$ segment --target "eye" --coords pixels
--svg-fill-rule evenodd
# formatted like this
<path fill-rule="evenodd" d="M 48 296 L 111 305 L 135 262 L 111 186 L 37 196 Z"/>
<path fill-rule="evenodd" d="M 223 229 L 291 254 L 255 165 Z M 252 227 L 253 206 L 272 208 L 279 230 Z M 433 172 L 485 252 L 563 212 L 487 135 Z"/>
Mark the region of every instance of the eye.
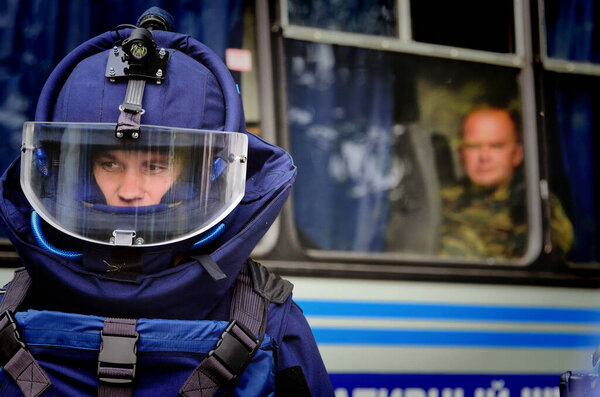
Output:
<path fill-rule="evenodd" d="M 480 145 L 482 144 L 474 143 L 465 142 L 464 144 L 463 142 L 462 148 L 465 149 L 469 150 L 478 149 L 482 146 Z"/>
<path fill-rule="evenodd" d="M 149 162 L 151 163 L 144 164 L 142 168 L 143 172 L 150 174 L 159 174 L 169 170 L 170 167 L 166 163 L 158 162 Z"/>
<path fill-rule="evenodd" d="M 122 168 L 120 164 L 115 161 L 111 160 L 102 160 L 98 162 L 98 163 L 102 169 L 108 172 L 114 172 L 118 171 Z"/>

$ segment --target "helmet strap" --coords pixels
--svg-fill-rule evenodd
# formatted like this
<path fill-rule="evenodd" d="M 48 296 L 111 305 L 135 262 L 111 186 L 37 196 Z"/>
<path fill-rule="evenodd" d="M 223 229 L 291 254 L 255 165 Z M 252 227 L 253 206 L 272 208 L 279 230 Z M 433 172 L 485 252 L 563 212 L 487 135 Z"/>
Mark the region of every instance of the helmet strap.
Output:
<path fill-rule="evenodd" d="M 140 130 L 141 116 L 144 112 L 142 105 L 143 96 L 146 83 L 146 81 L 141 79 L 129 79 L 125 99 L 123 103 L 119 106 L 120 114 L 115 133 L 116 137 L 120 139 L 127 138 L 138 139 L 140 135 Z"/>

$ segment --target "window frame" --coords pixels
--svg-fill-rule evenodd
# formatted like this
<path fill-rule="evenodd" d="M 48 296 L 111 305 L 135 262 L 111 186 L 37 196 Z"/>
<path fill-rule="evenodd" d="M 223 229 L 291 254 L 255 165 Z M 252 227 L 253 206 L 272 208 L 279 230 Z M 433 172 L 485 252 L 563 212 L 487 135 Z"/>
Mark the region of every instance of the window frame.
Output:
<path fill-rule="evenodd" d="M 328 44 L 333 44 L 377 50 L 400 52 L 410 54 L 469 61 L 513 67 L 523 67 L 526 61 L 525 38 L 524 26 L 516 21 L 523 21 L 524 8 L 523 3 L 529 0 L 513 0 L 513 8 L 515 12 L 515 40 L 516 52 L 511 54 L 506 54 L 480 50 L 420 42 L 413 40 L 411 30 L 410 0 L 396 0 L 396 10 L 398 25 L 398 33 L 396 37 L 382 36 L 355 33 L 296 25 L 289 22 L 287 1 L 279 1 L 280 7 L 279 23 L 284 38 Z"/>
<path fill-rule="evenodd" d="M 515 54 L 504 54 L 411 41 L 410 32 L 410 5 L 409 0 L 396 0 L 399 25 L 398 37 L 394 38 L 305 27 L 290 24 L 287 15 L 287 1 L 281 0 L 274 5 L 274 24 L 265 25 L 257 24 L 258 29 L 268 25 L 275 40 L 274 64 L 278 70 L 277 114 L 279 118 L 277 143 L 289 152 L 290 146 L 287 118 L 287 100 L 285 68 L 284 40 L 288 39 L 347 46 L 431 57 L 496 65 L 519 69 L 518 84 L 521 102 L 525 159 L 526 205 L 527 209 L 528 243 L 525 254 L 517 259 L 494 258 L 480 259 L 452 258 L 440 258 L 434 255 L 393 252 L 374 253 L 370 252 L 331 251 L 306 248 L 301 244 L 295 224 L 293 209 L 294 197 L 292 193 L 281 216 L 282 224 L 279 238 L 284 239 L 294 252 L 288 256 L 294 258 L 303 258 L 327 263 L 326 269 L 347 271 L 354 267 L 356 271 L 395 273 L 398 265 L 419 265 L 424 271 L 426 265 L 461 266 L 487 266 L 492 265 L 522 268 L 532 264 L 539 256 L 542 250 L 542 225 L 537 135 L 536 105 L 533 66 L 533 56 L 529 0 L 514 0 L 515 20 Z M 308 262 L 302 265 L 310 269 L 324 268 L 322 264 Z M 277 261 L 284 269 L 298 265 L 295 261 L 286 266 L 288 261 Z M 257 0 L 257 14 L 262 2 Z M 262 72 L 261 76 L 270 76 Z"/>
<path fill-rule="evenodd" d="M 541 86 L 543 87 L 548 76 L 570 76 L 574 78 L 580 78 L 597 79 L 600 75 L 600 62 L 595 63 L 591 62 L 575 61 L 552 57 L 548 55 L 547 25 L 545 8 L 546 0 L 537 0 L 537 32 L 539 59 L 538 63 L 541 69 Z M 544 209 L 548 219 L 550 216 L 549 198 L 550 192 L 548 178 L 552 178 L 547 169 L 547 160 L 545 151 L 542 155 L 544 158 L 544 178 L 540 182 L 541 194 L 546 206 Z M 584 262 L 566 261 L 567 268 L 572 270 L 597 271 L 600 269 L 600 263 L 590 261 Z M 551 248 L 551 231 L 546 229 L 544 238 L 545 244 Z M 541 121 L 542 126 L 540 129 L 545 146 L 547 137 L 545 121 Z M 547 111 L 547 105 L 545 99 L 541 106 L 540 112 L 543 114 L 542 119 L 546 117 Z"/>
<path fill-rule="evenodd" d="M 545 0 L 539 0 L 537 1 L 539 45 L 540 57 L 542 66 L 546 71 L 571 74 L 595 76 L 600 76 L 600 63 L 587 62 L 566 60 L 552 57 L 548 55 L 547 25 L 546 21 L 545 4 Z"/>

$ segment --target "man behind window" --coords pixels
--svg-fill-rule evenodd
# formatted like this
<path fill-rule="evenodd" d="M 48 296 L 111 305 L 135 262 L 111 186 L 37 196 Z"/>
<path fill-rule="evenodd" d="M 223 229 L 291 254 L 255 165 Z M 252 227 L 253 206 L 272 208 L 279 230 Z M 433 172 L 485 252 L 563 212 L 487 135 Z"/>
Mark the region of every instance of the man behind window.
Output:
<path fill-rule="evenodd" d="M 503 109 L 490 107 L 483 107 L 473 111 L 466 116 L 462 125 L 462 140 L 460 148 L 461 161 L 466 176 L 459 184 L 442 189 L 441 193 L 443 218 L 441 228 L 441 244 L 439 254 L 443 256 L 516 258 L 523 255 L 527 244 L 527 232 L 525 190 L 521 167 L 523 159 L 523 148 L 516 125 L 509 112 Z M 573 229 L 570 221 L 566 216 L 558 199 L 551 194 L 552 222 L 552 242 L 562 253 L 566 253 L 571 247 L 573 240 Z"/>

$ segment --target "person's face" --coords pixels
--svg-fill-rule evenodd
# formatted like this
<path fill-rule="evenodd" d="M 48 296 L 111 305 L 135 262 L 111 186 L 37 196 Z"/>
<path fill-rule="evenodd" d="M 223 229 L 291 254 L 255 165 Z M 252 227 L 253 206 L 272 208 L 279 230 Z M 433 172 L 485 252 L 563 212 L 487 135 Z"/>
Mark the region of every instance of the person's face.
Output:
<path fill-rule="evenodd" d="M 170 188 L 180 175 L 182 168 L 181 162 L 173 159 L 166 153 L 118 150 L 112 150 L 101 153 L 95 160 L 93 166 L 93 173 L 96 181 L 105 198 L 108 205 L 115 206 L 145 206 L 159 204 L 163 196 Z"/>
<path fill-rule="evenodd" d="M 501 110 L 485 109 L 474 113 L 467 117 L 463 126 L 463 141 L 461 147 L 461 157 L 464 169 L 469 179 L 475 184 L 487 187 L 496 187 L 509 182 L 512 178 L 516 167 L 522 162 L 523 156 L 522 144 L 518 142 L 516 128 L 513 122 L 507 113 Z"/>

